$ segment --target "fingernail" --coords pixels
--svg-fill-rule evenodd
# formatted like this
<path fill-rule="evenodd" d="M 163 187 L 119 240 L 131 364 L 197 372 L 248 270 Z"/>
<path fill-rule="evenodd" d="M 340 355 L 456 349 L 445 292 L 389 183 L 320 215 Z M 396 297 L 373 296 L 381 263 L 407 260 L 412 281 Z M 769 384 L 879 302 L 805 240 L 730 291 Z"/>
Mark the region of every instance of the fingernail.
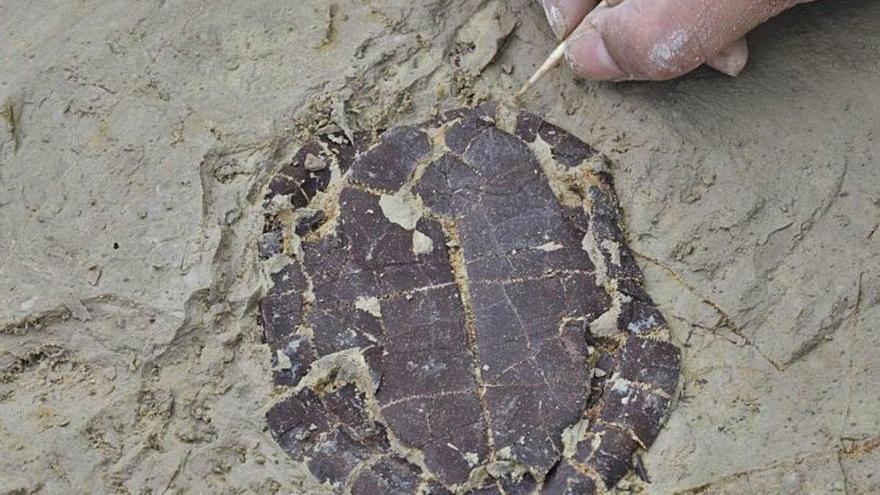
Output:
<path fill-rule="evenodd" d="M 551 28 L 558 40 L 561 39 L 566 35 L 566 25 L 562 8 L 560 4 L 560 0 L 542 0 L 542 4 L 544 8 L 546 17 Z"/>
<path fill-rule="evenodd" d="M 740 39 L 730 45 L 718 53 L 707 60 L 707 64 L 725 74 L 731 76 L 737 76 L 744 68 L 747 62 L 749 54 L 748 47 L 744 39 Z"/>
<path fill-rule="evenodd" d="M 709 65 L 719 71 L 728 76 L 734 77 L 740 74 L 740 73 L 744 68 L 746 63 L 745 59 L 739 57 L 728 55 L 714 58 L 710 61 Z"/>
<path fill-rule="evenodd" d="M 566 59 L 576 74 L 586 79 L 593 80 L 620 80 L 625 78 L 626 74 L 613 59 L 600 33 L 594 29 L 588 29 L 569 41 L 566 51 Z"/>

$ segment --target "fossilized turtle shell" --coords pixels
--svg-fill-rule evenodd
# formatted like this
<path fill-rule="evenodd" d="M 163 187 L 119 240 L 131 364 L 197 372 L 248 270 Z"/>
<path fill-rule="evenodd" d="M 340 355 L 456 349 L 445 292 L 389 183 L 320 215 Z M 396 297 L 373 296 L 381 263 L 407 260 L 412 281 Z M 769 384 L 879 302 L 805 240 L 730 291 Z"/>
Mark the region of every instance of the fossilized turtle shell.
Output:
<path fill-rule="evenodd" d="M 427 493 L 520 494 L 603 493 L 631 469 L 633 454 L 654 442 L 677 387 L 680 353 L 669 341 L 665 322 L 642 287 L 642 276 L 625 242 L 612 182 L 596 152 L 571 135 L 531 115 L 488 104 L 475 109 L 454 111 L 424 125 L 393 128 L 374 140 L 359 134 L 352 143 L 341 137 L 308 143 L 270 184 L 266 200 L 266 228 L 259 245 L 271 286 L 261 305 L 266 338 L 272 350 L 276 384 L 285 388 L 284 397 L 266 416 L 273 435 L 288 454 L 304 462 L 315 479 L 333 491 L 358 495 Z"/>

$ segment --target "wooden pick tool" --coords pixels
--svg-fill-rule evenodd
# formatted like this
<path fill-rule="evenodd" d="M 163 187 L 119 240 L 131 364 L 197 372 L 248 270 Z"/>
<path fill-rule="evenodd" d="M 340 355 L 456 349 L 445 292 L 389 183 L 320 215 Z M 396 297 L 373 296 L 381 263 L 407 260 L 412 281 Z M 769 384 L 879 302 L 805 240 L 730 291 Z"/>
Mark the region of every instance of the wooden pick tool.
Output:
<path fill-rule="evenodd" d="M 542 78 L 563 58 L 568 42 L 570 38 L 566 38 L 554 49 L 545 61 L 520 90 L 516 93 L 515 98 L 519 99 Z"/>

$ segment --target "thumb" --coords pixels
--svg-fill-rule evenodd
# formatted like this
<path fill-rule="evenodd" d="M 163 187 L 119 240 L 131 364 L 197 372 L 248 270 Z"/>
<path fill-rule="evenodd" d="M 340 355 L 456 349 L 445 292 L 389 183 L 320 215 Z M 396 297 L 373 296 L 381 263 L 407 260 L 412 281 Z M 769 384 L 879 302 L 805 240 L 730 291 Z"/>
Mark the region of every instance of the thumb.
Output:
<path fill-rule="evenodd" d="M 575 72 L 583 78 L 595 80 L 661 80 L 670 79 L 688 72 L 708 61 L 726 73 L 737 73 L 745 62 L 748 53 L 744 43 L 737 42 L 751 29 L 795 4 L 796 0 L 749 0 L 729 1 L 707 0 L 625 0 L 619 5 L 610 8 L 605 2 L 592 11 L 575 30 L 569 41 L 566 57 Z M 729 47 L 730 53 L 720 53 Z"/>

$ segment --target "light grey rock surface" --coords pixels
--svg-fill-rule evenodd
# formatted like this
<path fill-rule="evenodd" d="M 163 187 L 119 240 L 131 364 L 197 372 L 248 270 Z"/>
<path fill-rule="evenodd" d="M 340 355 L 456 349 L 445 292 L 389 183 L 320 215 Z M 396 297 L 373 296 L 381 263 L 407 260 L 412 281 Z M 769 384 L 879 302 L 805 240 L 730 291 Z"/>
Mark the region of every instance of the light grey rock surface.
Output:
<path fill-rule="evenodd" d="M 266 183 L 309 133 L 377 128 L 422 121 L 439 111 L 491 98 L 505 103 L 554 45 L 534 1 L 356 0 L 288 2 L 122 1 L 35 2 L 0 0 L 0 254 L 0 493 L 242 493 L 320 493 L 265 432 L 264 413 L 274 401 L 267 348 L 260 340 L 255 304 L 265 287 L 257 266 L 256 239 L 261 227 L 260 200 Z M 668 83 L 609 85 L 576 82 L 566 70 L 555 70 L 523 104 L 608 155 L 628 225 L 629 241 L 648 279 L 647 285 L 683 350 L 683 390 L 665 428 L 644 461 L 652 484 L 628 478 L 619 490 L 647 493 L 867 494 L 880 492 L 880 332 L 880 176 L 879 5 L 868 0 L 825 0 L 791 11 L 751 34 L 752 60 L 743 76 L 731 80 L 707 69 Z"/>

